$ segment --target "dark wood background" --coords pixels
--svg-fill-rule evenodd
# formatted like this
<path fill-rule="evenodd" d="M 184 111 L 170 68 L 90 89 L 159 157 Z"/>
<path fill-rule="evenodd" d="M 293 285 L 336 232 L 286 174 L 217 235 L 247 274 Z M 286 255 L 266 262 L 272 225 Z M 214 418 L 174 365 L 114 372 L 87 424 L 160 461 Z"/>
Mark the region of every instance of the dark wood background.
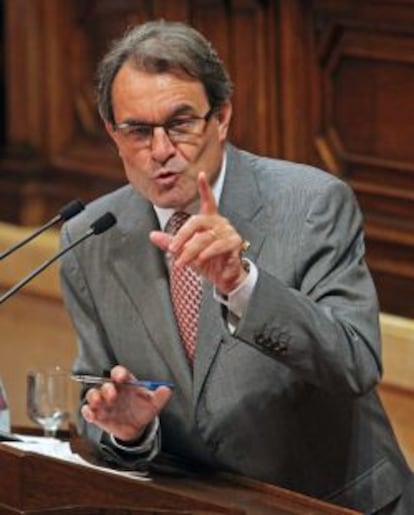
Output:
<path fill-rule="evenodd" d="M 0 145 L 0 220 L 25 225 L 37 225 L 47 220 L 63 204 L 76 196 L 88 201 L 116 187 L 125 181 L 115 150 L 103 131 L 94 103 L 93 80 L 96 64 L 111 39 L 120 35 L 128 25 L 159 17 L 188 21 L 203 32 L 217 47 L 229 69 L 236 86 L 234 98 L 235 115 L 231 133 L 233 142 L 254 152 L 318 165 L 348 182 L 355 191 L 365 216 L 368 260 L 378 288 L 383 311 L 414 317 L 414 0 L 44 0 L 0 0 L 1 31 L 0 38 Z"/>

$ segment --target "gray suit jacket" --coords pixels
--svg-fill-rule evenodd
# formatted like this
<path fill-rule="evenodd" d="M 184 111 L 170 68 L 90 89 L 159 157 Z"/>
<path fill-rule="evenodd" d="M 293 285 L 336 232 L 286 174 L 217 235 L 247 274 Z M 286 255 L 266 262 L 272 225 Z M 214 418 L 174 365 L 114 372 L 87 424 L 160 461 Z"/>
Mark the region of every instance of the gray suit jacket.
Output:
<path fill-rule="evenodd" d="M 214 299 L 211 284 L 205 284 L 200 317 L 198 341 L 193 373 L 188 366 L 179 337 L 169 295 L 168 277 L 163 254 L 149 242 L 148 233 L 158 225 L 152 206 L 128 185 L 90 204 L 84 212 L 66 224 L 61 235 L 64 246 L 83 233 L 97 217 L 109 209 L 117 216 L 118 224 L 107 233 L 90 239 L 65 256 L 62 265 L 62 282 L 65 300 L 79 335 L 79 355 L 74 367 L 77 372 L 100 373 L 118 363 L 127 366 L 137 377 L 170 380 L 176 384 L 174 395 L 161 417 L 163 450 L 221 469 L 231 471 L 371 513 L 399 495 L 410 472 L 400 452 L 374 388 L 381 375 L 380 341 L 376 292 L 365 264 L 361 214 L 350 189 L 336 177 L 307 166 L 254 156 L 228 145 L 228 167 L 219 210 L 230 219 L 241 235 L 252 243 L 247 256 L 258 265 L 259 278 L 245 315 L 232 336 L 227 328 L 225 311 Z M 85 431 L 91 438 L 100 439 L 100 432 L 86 427 Z"/>

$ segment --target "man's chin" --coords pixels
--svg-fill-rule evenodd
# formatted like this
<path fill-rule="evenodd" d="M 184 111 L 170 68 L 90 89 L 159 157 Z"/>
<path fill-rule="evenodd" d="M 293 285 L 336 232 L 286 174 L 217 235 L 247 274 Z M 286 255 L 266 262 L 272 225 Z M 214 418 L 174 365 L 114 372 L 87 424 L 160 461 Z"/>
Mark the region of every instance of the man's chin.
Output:
<path fill-rule="evenodd" d="M 198 198 L 197 194 L 193 196 L 186 196 L 174 194 L 171 192 L 168 194 L 158 195 L 151 200 L 150 201 L 156 206 L 160 208 L 167 209 L 172 209 L 176 211 L 185 210 L 189 206 L 190 206 L 194 203 L 198 202 Z"/>

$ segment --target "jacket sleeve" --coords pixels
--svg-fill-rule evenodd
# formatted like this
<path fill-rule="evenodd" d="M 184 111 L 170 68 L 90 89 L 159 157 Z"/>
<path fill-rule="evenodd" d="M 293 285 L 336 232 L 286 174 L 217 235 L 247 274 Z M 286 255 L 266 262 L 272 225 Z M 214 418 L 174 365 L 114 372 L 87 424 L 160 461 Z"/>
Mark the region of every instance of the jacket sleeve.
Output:
<path fill-rule="evenodd" d="M 278 277 L 270 252 L 265 250 L 258 257 L 259 276 L 245 314 L 238 325 L 235 336 L 294 370 L 304 381 L 322 388 L 351 395 L 360 395 L 372 388 L 378 381 L 382 373 L 378 308 L 376 292 L 364 258 L 365 247 L 361 213 L 351 190 L 346 184 L 335 179 L 326 183 L 310 200 L 305 219 L 297 233 L 297 244 L 294 253 L 291 246 L 289 258 L 295 261 L 295 286 L 287 285 Z M 284 245 L 283 241 L 272 244 Z"/>

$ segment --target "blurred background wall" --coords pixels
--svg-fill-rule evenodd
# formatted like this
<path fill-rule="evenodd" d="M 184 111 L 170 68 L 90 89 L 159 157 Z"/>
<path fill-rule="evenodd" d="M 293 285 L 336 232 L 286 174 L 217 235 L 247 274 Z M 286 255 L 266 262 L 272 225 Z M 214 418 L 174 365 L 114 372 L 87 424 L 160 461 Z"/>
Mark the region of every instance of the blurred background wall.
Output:
<path fill-rule="evenodd" d="M 396 379 L 406 387 L 413 372 L 408 356 L 414 357 L 410 320 L 414 315 L 414 1 L 408 0 L 68 0 L 0 0 L 0 217 L 3 248 L 25 227 L 37 226 L 50 218 L 63 204 L 77 196 L 87 202 L 125 182 L 115 150 L 105 134 L 95 108 L 93 85 L 95 66 L 110 41 L 131 25 L 155 18 L 189 21 L 213 42 L 226 63 L 235 84 L 234 117 L 230 136 L 234 143 L 254 152 L 317 165 L 349 182 L 358 198 L 365 218 L 368 261 L 376 283 L 386 322 L 384 334 L 393 344 L 385 349 Z M 42 350 L 35 355 L 50 356 L 50 348 L 61 345 L 63 359 L 69 363 L 75 351 L 71 326 L 62 312 L 58 286 L 45 294 L 44 286 L 48 279 L 43 275 L 18 297 L 0 307 L 1 338 L 0 371 L 10 385 L 15 379 L 7 363 L 22 347 L 22 333 Z M 3 289 L 49 254 L 37 243 L 0 264 L 0 285 Z M 38 333 L 26 316 L 33 311 Z M 32 353 L 23 351 L 21 356 L 31 356 L 25 366 L 34 359 Z M 51 245 L 57 245 L 57 235 L 50 234 Z M 42 327 L 48 327 L 48 334 L 42 337 Z M 46 303 L 39 314 L 39 302 Z M 401 339 L 389 337 L 397 333 Z"/>
<path fill-rule="evenodd" d="M 124 182 L 124 178 L 116 153 L 105 135 L 95 109 L 93 83 L 95 67 L 110 41 L 121 34 L 127 26 L 153 18 L 163 18 L 190 22 L 212 40 L 227 64 L 236 86 L 234 98 L 235 113 L 231 137 L 236 144 L 259 153 L 315 164 L 343 178 L 353 187 L 365 214 L 368 259 L 376 281 L 384 311 L 406 316 L 414 316 L 414 236 L 413 229 L 414 193 L 414 1 L 407 0 L 191 0 L 0 0 L 2 24 L 0 70 L 1 94 L 0 220 L 17 224 L 36 225 L 46 220 L 65 202 L 77 196 L 88 201 Z"/>

